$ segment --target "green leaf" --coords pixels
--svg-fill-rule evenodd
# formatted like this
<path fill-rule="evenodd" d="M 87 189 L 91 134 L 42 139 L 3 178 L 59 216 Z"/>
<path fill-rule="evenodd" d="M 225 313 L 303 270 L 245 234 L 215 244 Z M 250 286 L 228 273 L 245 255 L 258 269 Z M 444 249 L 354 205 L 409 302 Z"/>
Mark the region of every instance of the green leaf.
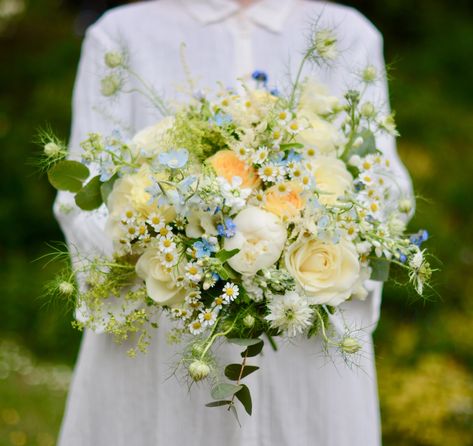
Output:
<path fill-rule="evenodd" d="M 285 144 L 280 144 L 280 148 L 281 150 L 285 150 L 293 148 L 299 148 L 299 149 L 304 147 L 304 144 L 298 143 L 287 143 Z"/>
<path fill-rule="evenodd" d="M 109 196 L 113 189 L 113 188 L 115 181 L 119 178 L 115 175 L 107 181 L 101 184 L 101 194 L 103 202 L 106 204 Z"/>
<path fill-rule="evenodd" d="M 101 192 L 101 187 L 100 176 L 95 176 L 76 194 L 75 199 L 76 204 L 83 210 L 90 211 L 98 208 L 103 202 Z"/>
<path fill-rule="evenodd" d="M 245 385 L 243 383 L 242 388 L 242 389 L 235 393 L 235 395 L 240 401 L 244 407 L 247 413 L 250 415 L 252 414 L 252 401 L 250 392 L 249 388 Z"/>
<path fill-rule="evenodd" d="M 231 401 L 229 400 L 222 400 L 220 401 L 216 401 L 209 403 L 206 404 L 206 407 L 218 407 L 225 406 L 231 403 Z"/>
<path fill-rule="evenodd" d="M 368 129 L 362 129 L 354 138 L 351 142 L 351 145 L 347 148 L 345 153 L 343 157 L 345 161 L 348 161 L 353 155 L 357 155 L 361 157 L 371 154 L 378 153 L 376 146 L 376 142 L 374 134 Z M 361 145 L 357 147 L 353 147 L 353 142 L 360 137 L 364 140 Z"/>
<path fill-rule="evenodd" d="M 244 366 L 243 371 L 241 371 L 242 365 L 240 364 L 229 364 L 225 369 L 225 376 L 231 380 L 235 381 L 243 378 L 249 375 L 259 369 L 260 368 L 256 366 L 246 365 Z M 241 377 L 240 375 L 241 372 Z"/>
<path fill-rule="evenodd" d="M 388 280 L 390 271 L 390 261 L 386 259 L 382 258 L 374 258 L 376 259 L 371 259 L 370 264 L 372 271 L 370 279 L 376 281 L 384 282 Z"/>
<path fill-rule="evenodd" d="M 262 342 L 262 340 L 257 338 L 250 338 L 252 339 L 244 338 L 227 338 L 227 341 L 233 344 L 234 344 L 246 347 L 252 346 Z"/>
<path fill-rule="evenodd" d="M 83 182 L 89 177 L 90 173 L 88 168 L 80 162 L 68 160 L 64 160 L 55 164 L 48 172 L 48 179 L 51 185 L 57 189 L 73 192 L 78 192 L 82 187 Z"/>
<path fill-rule="evenodd" d="M 215 257 L 223 263 L 224 263 L 231 258 L 237 254 L 241 250 L 239 249 L 235 249 L 231 250 L 222 250 L 217 253 Z"/>
<path fill-rule="evenodd" d="M 258 355 L 262 350 L 264 345 L 264 341 L 260 339 L 260 342 L 256 344 L 250 346 L 243 352 L 241 354 L 242 357 L 253 357 Z"/>
<path fill-rule="evenodd" d="M 217 267 L 215 270 L 220 277 L 221 279 L 225 281 L 229 279 L 230 276 L 229 276 L 227 271 L 226 270 L 222 265 L 221 267 Z"/>
<path fill-rule="evenodd" d="M 232 396 L 242 388 L 242 385 L 238 385 L 227 383 L 222 383 L 213 387 L 211 391 L 211 395 L 213 399 L 219 400 L 227 398 Z"/>

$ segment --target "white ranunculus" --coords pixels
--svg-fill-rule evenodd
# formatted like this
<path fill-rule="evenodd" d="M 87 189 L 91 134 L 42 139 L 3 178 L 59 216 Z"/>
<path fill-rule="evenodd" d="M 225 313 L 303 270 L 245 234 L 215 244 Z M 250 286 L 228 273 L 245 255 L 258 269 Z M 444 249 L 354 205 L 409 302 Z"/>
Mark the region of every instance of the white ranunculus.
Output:
<path fill-rule="evenodd" d="M 309 124 L 308 127 L 297 135 L 297 141 L 307 146 L 315 146 L 322 154 L 334 154 L 339 146 L 343 143 L 343 138 L 336 126 L 312 113 L 308 113 L 306 116 L 305 112 L 302 116 L 306 119 Z"/>
<path fill-rule="evenodd" d="M 323 204 L 335 204 L 338 198 L 353 188 L 353 178 L 342 161 L 332 156 L 318 156 L 310 163 L 310 167 L 315 179 L 317 189 L 322 192 L 319 197 L 319 201 Z"/>
<path fill-rule="evenodd" d="M 299 110 L 314 113 L 318 115 L 326 115 L 334 112 L 339 107 L 339 99 L 335 96 L 330 95 L 326 86 L 317 82 L 312 78 L 305 80 L 302 86 L 300 99 L 298 106 Z"/>
<path fill-rule="evenodd" d="M 189 214 L 188 219 L 188 223 L 185 228 L 186 233 L 187 237 L 194 238 L 200 238 L 203 234 L 217 236 L 218 232 L 216 228 L 216 217 L 210 213 L 197 210 Z"/>
<path fill-rule="evenodd" d="M 324 242 L 313 238 L 308 240 L 303 239 L 292 244 L 287 250 L 285 257 L 286 267 L 309 299 L 311 304 L 325 304 L 336 306 L 347 300 L 355 292 L 359 291 L 360 265 L 356 248 L 352 242 L 342 239 L 337 244 Z"/>
<path fill-rule="evenodd" d="M 160 252 L 154 247 L 150 245 L 139 259 L 136 265 L 136 272 L 139 277 L 145 280 L 148 296 L 156 302 L 162 305 L 173 305 L 183 303 L 185 296 L 185 290 L 181 287 L 176 286 L 176 281 L 172 274 L 162 265 Z"/>
<path fill-rule="evenodd" d="M 151 126 L 147 127 L 136 134 L 132 140 L 133 145 L 137 153 L 143 150 L 148 155 L 152 155 L 166 150 L 163 146 L 163 139 L 166 133 L 173 125 L 175 121 L 174 117 L 169 116 L 162 119 L 162 120 Z"/>
<path fill-rule="evenodd" d="M 285 227 L 275 215 L 271 213 L 256 207 L 251 206 L 242 210 L 234 220 L 236 227 L 236 233 L 233 237 L 225 239 L 224 245 L 224 249 L 229 250 L 238 249 L 241 251 L 236 255 L 227 261 L 230 266 L 239 273 L 247 275 L 253 275 L 263 268 L 267 268 L 273 265 L 280 257 L 286 241 L 287 236 L 287 232 Z"/>

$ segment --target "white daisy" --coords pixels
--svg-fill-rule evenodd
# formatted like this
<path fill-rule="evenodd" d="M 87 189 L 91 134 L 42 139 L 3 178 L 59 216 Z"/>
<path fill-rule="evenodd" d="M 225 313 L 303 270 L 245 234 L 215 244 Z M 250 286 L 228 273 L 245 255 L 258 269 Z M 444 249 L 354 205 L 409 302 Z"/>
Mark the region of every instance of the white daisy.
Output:
<path fill-rule="evenodd" d="M 191 334 L 196 335 L 197 335 L 203 332 L 205 328 L 200 320 L 194 320 L 194 321 L 190 323 L 188 327 Z"/>
<path fill-rule="evenodd" d="M 167 225 L 162 225 L 157 232 L 159 238 L 168 238 L 173 237 L 172 229 L 171 226 Z"/>
<path fill-rule="evenodd" d="M 165 227 L 165 222 L 163 218 L 160 214 L 156 213 L 153 213 L 149 215 L 147 220 L 146 221 L 157 233 L 164 225 Z"/>
<path fill-rule="evenodd" d="M 284 126 L 286 124 L 290 121 L 292 117 L 292 113 L 291 112 L 286 110 L 283 110 L 278 113 L 277 118 L 280 124 Z"/>
<path fill-rule="evenodd" d="M 171 237 L 161 237 L 158 243 L 158 246 L 161 252 L 166 253 L 172 252 L 176 250 L 176 245 Z"/>
<path fill-rule="evenodd" d="M 269 153 L 269 149 L 265 146 L 261 146 L 257 150 L 252 157 L 252 162 L 255 164 L 263 164 L 266 160 L 268 157 Z"/>
<path fill-rule="evenodd" d="M 202 268 L 195 262 L 189 262 L 186 266 L 186 273 L 185 275 L 186 279 L 192 282 L 199 282 L 202 278 Z"/>
<path fill-rule="evenodd" d="M 178 260 L 178 256 L 176 252 L 168 252 L 164 254 L 162 260 L 162 264 L 167 268 L 171 268 L 176 265 L 176 264 Z"/>
<path fill-rule="evenodd" d="M 223 306 L 224 304 L 229 303 L 221 296 L 219 296 L 215 298 L 213 304 L 213 309 L 220 310 Z"/>
<path fill-rule="evenodd" d="M 284 295 L 275 295 L 268 304 L 269 314 L 265 317 L 270 323 L 271 327 L 279 330 L 285 333 L 288 337 L 293 337 L 301 333 L 311 325 L 313 312 L 308 303 L 307 299 L 300 296 L 295 292 L 289 292 Z"/>
<path fill-rule="evenodd" d="M 264 165 L 258 169 L 258 174 L 263 181 L 268 182 L 277 182 L 278 180 L 282 181 L 284 172 L 281 167 L 274 164 L 269 163 Z"/>
<path fill-rule="evenodd" d="M 200 313 L 198 317 L 200 322 L 201 322 L 202 326 L 207 327 L 213 326 L 215 322 L 217 317 L 217 311 L 214 311 L 210 309 L 206 309 Z"/>
<path fill-rule="evenodd" d="M 235 284 L 228 282 L 227 282 L 223 288 L 221 297 L 222 296 L 227 302 L 230 302 L 234 300 L 238 297 L 239 293 L 239 287 Z"/>

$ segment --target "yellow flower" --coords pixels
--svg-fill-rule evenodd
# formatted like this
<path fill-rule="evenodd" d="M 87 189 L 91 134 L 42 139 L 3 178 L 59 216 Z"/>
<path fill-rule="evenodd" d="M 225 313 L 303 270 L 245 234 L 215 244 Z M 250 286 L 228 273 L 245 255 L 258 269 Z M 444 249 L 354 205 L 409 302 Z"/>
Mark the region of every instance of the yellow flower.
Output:
<path fill-rule="evenodd" d="M 265 196 L 265 203 L 264 205 L 265 209 L 282 218 L 292 218 L 298 216 L 305 204 L 305 199 L 301 194 L 303 189 L 302 189 L 301 185 L 296 182 L 284 182 L 286 183 L 276 184 L 267 190 Z"/>
<path fill-rule="evenodd" d="M 236 176 L 240 177 L 242 181 L 241 187 L 246 188 L 255 188 L 259 186 L 260 180 L 255 169 L 242 160 L 231 150 L 221 150 L 207 160 L 209 164 L 213 167 L 217 175 L 224 177 L 227 181 L 232 182 L 233 178 Z"/>

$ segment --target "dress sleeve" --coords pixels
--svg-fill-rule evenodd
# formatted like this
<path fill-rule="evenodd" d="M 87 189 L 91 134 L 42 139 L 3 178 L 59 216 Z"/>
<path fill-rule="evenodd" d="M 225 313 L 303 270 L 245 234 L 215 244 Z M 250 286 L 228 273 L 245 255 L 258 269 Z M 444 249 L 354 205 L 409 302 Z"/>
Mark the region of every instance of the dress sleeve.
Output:
<path fill-rule="evenodd" d="M 115 126 L 112 120 L 108 119 L 106 113 L 101 106 L 100 81 L 105 72 L 104 57 L 105 51 L 117 48 L 105 32 L 93 25 L 88 31 L 83 42 L 80 60 L 73 94 L 71 134 L 68 147 L 69 151 L 68 159 L 80 160 L 82 150 L 80 146 L 81 141 L 86 140 L 88 132 L 96 132 L 107 136 L 112 132 Z M 82 256 L 86 256 L 102 254 L 112 254 L 112 243 L 104 232 L 105 218 L 105 211 L 84 212 L 75 205 L 73 194 L 61 191 L 57 195 L 54 205 L 54 212 L 70 248 Z M 117 103 L 107 104 L 109 108 L 112 104 L 114 112 L 120 112 L 119 118 L 126 123 L 130 108 L 126 97 L 109 99 Z"/>

